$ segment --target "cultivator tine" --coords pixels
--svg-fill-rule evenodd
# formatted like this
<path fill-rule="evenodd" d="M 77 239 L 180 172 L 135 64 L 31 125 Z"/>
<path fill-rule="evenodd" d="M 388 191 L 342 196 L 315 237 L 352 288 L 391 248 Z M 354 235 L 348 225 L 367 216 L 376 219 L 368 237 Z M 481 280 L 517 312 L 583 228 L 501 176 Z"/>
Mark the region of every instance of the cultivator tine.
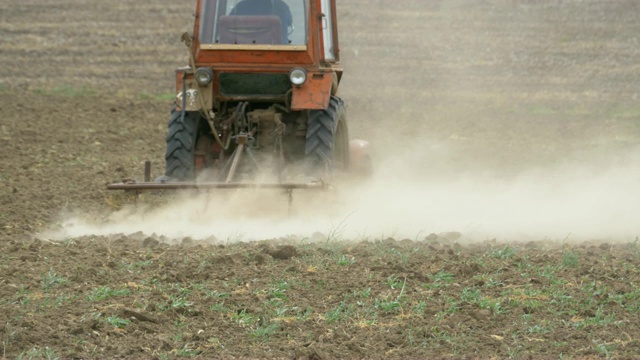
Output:
<path fill-rule="evenodd" d="M 292 189 L 288 189 L 287 191 L 288 201 L 288 215 L 290 216 L 292 215 L 293 197 L 293 191 Z"/>
<path fill-rule="evenodd" d="M 151 163 L 148 159 L 144 164 L 145 165 L 144 174 L 144 181 L 146 182 L 150 182 L 151 176 Z"/>
<path fill-rule="evenodd" d="M 206 196 L 204 206 L 203 213 L 206 213 L 209 207 L 210 199 L 211 199 L 211 195 L 210 191 L 206 191 Z"/>

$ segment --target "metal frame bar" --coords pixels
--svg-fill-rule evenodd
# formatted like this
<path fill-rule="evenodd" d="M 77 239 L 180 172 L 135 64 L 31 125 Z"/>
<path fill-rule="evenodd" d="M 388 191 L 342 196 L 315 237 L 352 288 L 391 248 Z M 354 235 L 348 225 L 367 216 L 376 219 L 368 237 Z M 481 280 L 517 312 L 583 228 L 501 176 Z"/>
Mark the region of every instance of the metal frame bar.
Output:
<path fill-rule="evenodd" d="M 267 183 L 263 184 L 249 183 L 205 183 L 187 182 L 165 183 L 153 183 L 149 182 L 137 183 L 134 182 L 130 183 L 118 183 L 107 185 L 107 190 L 127 190 L 131 191 L 144 190 L 171 190 L 194 189 L 204 190 L 211 189 L 280 189 L 284 190 L 307 189 L 315 189 L 319 190 L 328 189 L 328 185 L 320 182 L 316 183 Z"/>

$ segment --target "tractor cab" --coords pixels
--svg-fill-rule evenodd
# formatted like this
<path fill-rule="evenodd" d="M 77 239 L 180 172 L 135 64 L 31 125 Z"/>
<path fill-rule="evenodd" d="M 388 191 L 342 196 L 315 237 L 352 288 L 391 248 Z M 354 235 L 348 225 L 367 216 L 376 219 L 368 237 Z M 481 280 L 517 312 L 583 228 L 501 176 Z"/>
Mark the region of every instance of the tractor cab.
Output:
<path fill-rule="evenodd" d="M 203 103 L 190 99 L 193 106 L 189 106 L 189 111 L 204 106 L 210 110 L 224 103 L 241 101 L 286 103 L 293 110 L 323 109 L 327 107 L 331 95 L 336 93 L 343 69 L 338 65 L 339 57 L 335 0 L 200 0 L 196 13 L 196 20 L 190 48 L 193 64 L 187 69 L 179 69 L 177 75 L 177 90 L 180 95 L 183 79 L 193 79 L 197 84 L 188 81 L 187 96 L 200 92 L 205 98 Z"/>

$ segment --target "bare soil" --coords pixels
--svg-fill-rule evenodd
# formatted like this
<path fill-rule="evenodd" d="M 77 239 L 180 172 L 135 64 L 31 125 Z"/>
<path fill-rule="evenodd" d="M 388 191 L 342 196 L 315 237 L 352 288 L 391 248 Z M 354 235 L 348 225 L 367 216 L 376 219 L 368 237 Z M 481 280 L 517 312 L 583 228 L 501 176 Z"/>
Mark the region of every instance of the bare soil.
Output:
<path fill-rule="evenodd" d="M 338 358 L 636 358 L 640 353 L 640 253 L 634 233 L 614 240 L 595 236 L 584 243 L 519 238 L 466 242 L 456 233 L 422 235 L 413 239 L 379 237 L 349 241 L 325 236 L 315 240 L 283 239 L 220 244 L 192 238 L 169 239 L 160 234 L 117 234 L 48 241 L 40 233 L 59 224 L 69 212 L 100 221 L 113 211 L 106 184 L 141 173 L 143 160 L 151 159 L 155 176 L 162 174 L 166 121 L 172 101 L 173 69 L 185 63 L 186 51 L 179 40 L 181 32 L 190 30 L 194 2 L 154 1 L 153 5 L 131 0 L 43 1 L 4 0 L 0 5 L 0 312 L 2 358 L 83 358 L 266 357 L 315 359 Z M 640 6 L 636 1 L 353 1 L 339 3 L 342 59 L 346 70 L 340 93 L 348 105 L 351 135 L 371 140 L 380 164 L 389 165 L 389 154 L 412 165 L 404 174 L 419 179 L 493 176 L 502 179 L 516 178 L 522 173 L 579 164 L 595 176 L 615 167 L 636 176 L 640 133 L 639 60 Z"/>

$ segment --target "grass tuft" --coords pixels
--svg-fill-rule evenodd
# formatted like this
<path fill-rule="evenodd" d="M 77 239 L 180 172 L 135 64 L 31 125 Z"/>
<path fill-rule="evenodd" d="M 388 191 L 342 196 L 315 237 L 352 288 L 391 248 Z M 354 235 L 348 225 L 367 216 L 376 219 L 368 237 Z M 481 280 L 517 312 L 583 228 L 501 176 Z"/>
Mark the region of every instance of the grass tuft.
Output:
<path fill-rule="evenodd" d="M 41 287 L 45 290 L 49 290 L 56 286 L 64 285 L 68 283 L 67 279 L 57 274 L 51 269 L 49 272 L 41 275 Z"/>
<path fill-rule="evenodd" d="M 131 294 L 130 290 L 125 288 L 121 289 L 114 289 L 107 287 L 99 287 L 101 288 L 94 289 L 91 293 L 86 296 L 87 300 L 92 301 L 102 301 L 113 297 L 120 296 L 125 296 Z"/>

